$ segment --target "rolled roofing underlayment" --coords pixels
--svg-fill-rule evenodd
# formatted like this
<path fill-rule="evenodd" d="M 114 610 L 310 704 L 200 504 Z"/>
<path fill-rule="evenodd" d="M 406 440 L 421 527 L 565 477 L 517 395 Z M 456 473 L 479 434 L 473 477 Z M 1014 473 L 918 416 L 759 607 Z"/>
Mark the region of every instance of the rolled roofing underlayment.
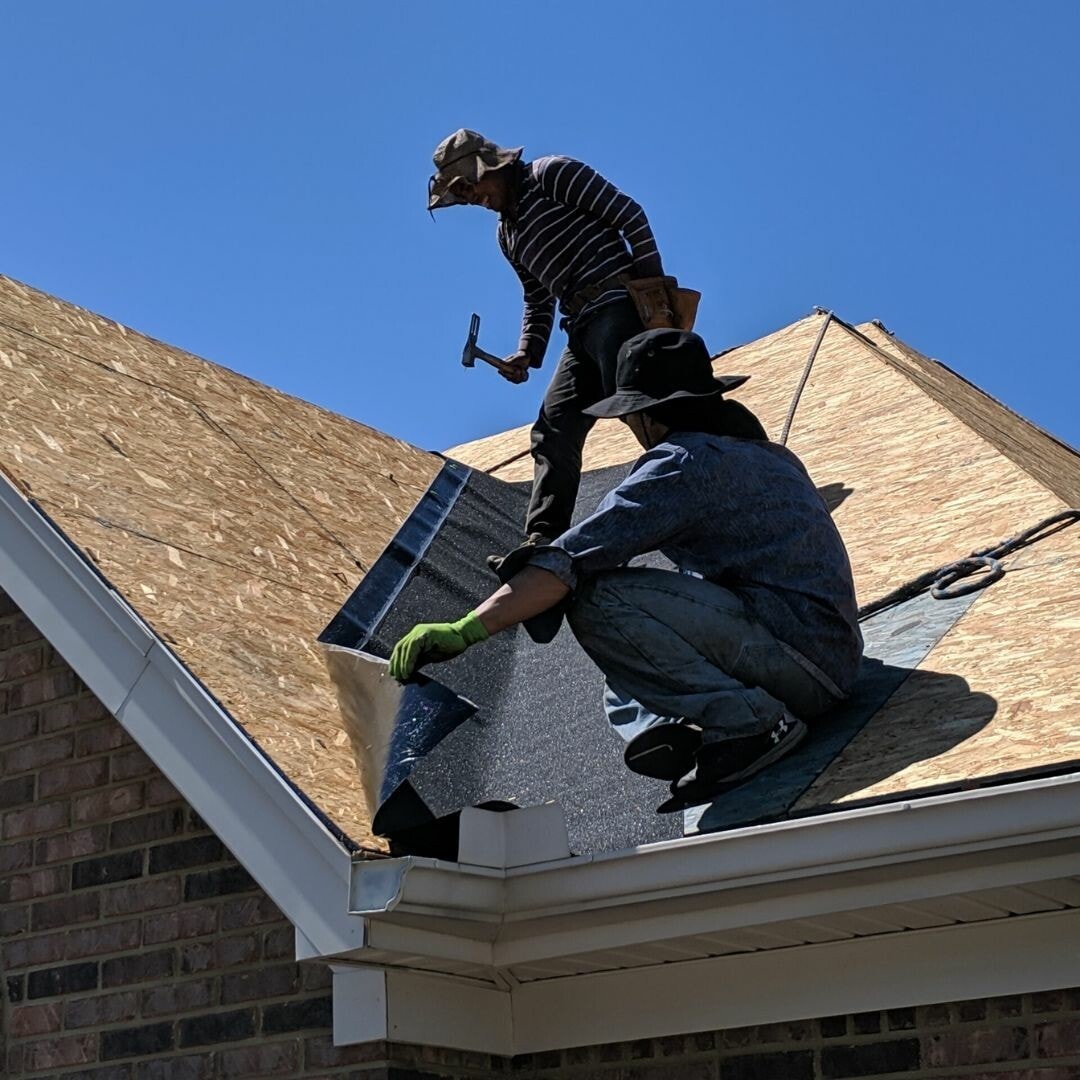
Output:
<path fill-rule="evenodd" d="M 816 723 L 801 748 L 742 787 L 683 815 L 657 815 L 654 810 L 667 797 L 667 784 L 631 773 L 622 762 L 623 742 L 608 723 L 602 705 L 603 679 L 564 624 L 551 644 L 537 645 L 520 626 L 449 662 L 428 667 L 428 678 L 402 689 L 387 673 L 385 662 L 396 640 L 417 622 L 452 620 L 473 608 L 498 585 L 484 563 L 485 554 L 506 551 L 518 542 L 529 486 L 507 483 L 449 461 L 387 550 L 320 637 L 370 806 L 376 807 L 373 831 L 390 839 L 394 852 L 456 856 L 456 812 L 474 805 L 527 806 L 557 800 L 566 814 L 572 851 L 579 853 L 608 851 L 787 816 L 839 752 L 888 699 L 973 601 L 973 595 L 943 602 L 923 596 L 873 617 L 864 624 L 868 653 L 854 694 L 840 710 Z M 626 473 L 626 465 L 584 474 L 577 517 L 585 516 Z M 951 696 L 967 691 L 959 677 L 920 672 L 918 676 L 948 681 Z M 984 722 L 993 715 L 994 702 L 987 697 Z"/>

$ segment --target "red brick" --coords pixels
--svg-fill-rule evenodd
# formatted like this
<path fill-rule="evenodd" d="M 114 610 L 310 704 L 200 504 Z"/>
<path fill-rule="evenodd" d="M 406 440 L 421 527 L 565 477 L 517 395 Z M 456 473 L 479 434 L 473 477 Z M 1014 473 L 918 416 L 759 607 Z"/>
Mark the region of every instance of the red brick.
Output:
<path fill-rule="evenodd" d="M 13 876 L 0 881 L 0 904 L 17 902 L 55 894 L 67 890 L 70 880 L 70 872 L 68 867 L 48 867 Z"/>
<path fill-rule="evenodd" d="M 143 939 L 146 945 L 202 936 L 212 933 L 216 930 L 218 913 L 216 908 L 207 906 L 185 906 L 176 910 L 147 917 L 144 924 Z"/>
<path fill-rule="evenodd" d="M 44 640 L 44 634 L 20 611 L 11 625 L 12 629 L 12 645 L 24 644 L 39 640 Z"/>
<path fill-rule="evenodd" d="M 1028 1057 L 1028 1033 L 1024 1027 L 1001 1026 L 997 1027 L 960 1027 L 924 1038 L 923 1045 L 923 1066 L 927 1068 L 950 1067 L 997 1062 L 1017 1061 Z"/>
<path fill-rule="evenodd" d="M 142 997 L 142 1015 L 147 1018 L 165 1015 L 174 1015 L 209 1006 L 213 999 L 214 981 L 209 979 L 183 981 L 171 983 L 144 991 Z"/>
<path fill-rule="evenodd" d="M 59 1031 L 61 1026 L 60 1003 L 42 1003 L 19 1007 L 12 1010 L 11 1017 L 11 1036 L 17 1038 L 38 1035 Z"/>
<path fill-rule="evenodd" d="M 48 733 L 103 720 L 109 717 L 109 713 L 98 699 L 89 693 L 74 699 L 43 706 L 40 712 L 41 731 Z"/>
<path fill-rule="evenodd" d="M 35 862 L 40 865 L 68 860 L 101 853 L 106 849 L 108 838 L 108 829 L 104 826 L 93 826 L 38 841 Z"/>
<path fill-rule="evenodd" d="M 39 769 L 54 763 L 71 759 L 75 742 L 70 734 L 66 734 L 47 739 L 39 739 L 7 751 L 3 758 L 3 773 L 8 776 L 23 772 Z"/>
<path fill-rule="evenodd" d="M 228 967 L 251 962 L 259 958 L 259 937 L 256 933 L 236 936 L 219 938 L 213 942 L 213 961 L 215 967 Z"/>
<path fill-rule="evenodd" d="M 224 931 L 284 920 L 284 916 L 271 899 L 264 894 L 226 901 L 222 906 L 221 929 Z"/>
<path fill-rule="evenodd" d="M 41 901 L 32 906 L 31 924 L 35 931 L 48 929 L 96 920 L 99 916 L 101 907 L 100 894 L 96 892 L 87 892 L 56 899 Z"/>
<path fill-rule="evenodd" d="M 134 1019 L 138 1014 L 138 994 L 133 991 L 81 998 L 65 1002 L 63 1017 L 65 1029 L 73 1029 L 92 1027 Z"/>
<path fill-rule="evenodd" d="M 329 989 L 332 985 L 332 972 L 328 964 L 317 962 L 312 962 L 301 965 L 302 987 L 307 990 Z"/>
<path fill-rule="evenodd" d="M 18 907 L 10 905 L 0 906 L 0 936 L 5 937 L 25 933 L 29 928 L 29 907 L 25 906 Z"/>
<path fill-rule="evenodd" d="M 1035 1025 L 1035 1043 L 1037 1056 L 1041 1058 L 1052 1058 L 1076 1055 L 1080 1054 L 1080 1018 L 1073 1018 Z"/>
<path fill-rule="evenodd" d="M 50 1038 L 26 1044 L 22 1047 L 24 1068 L 29 1072 L 34 1072 L 96 1061 L 97 1034 L 81 1034 L 55 1038 Z"/>
<path fill-rule="evenodd" d="M 214 1059 L 212 1053 L 179 1057 L 172 1056 L 139 1064 L 137 1080 L 206 1080 L 223 1075 L 214 1069 Z"/>
<path fill-rule="evenodd" d="M 44 650 L 39 644 L 31 647 L 9 652 L 4 655 L 0 655 L 0 683 L 15 681 L 40 672 L 44 666 Z"/>
<path fill-rule="evenodd" d="M 103 988 L 126 985 L 133 983 L 167 978 L 173 975 L 175 967 L 175 958 L 172 950 L 161 950 L 154 952 L 146 952 L 118 957 L 101 963 L 101 984 Z"/>
<path fill-rule="evenodd" d="M 55 802 L 44 804 L 38 804 L 25 809 L 11 811 L 5 814 L 3 820 L 3 838 L 6 840 L 48 832 L 66 827 L 69 823 L 70 807 L 67 802 Z"/>
<path fill-rule="evenodd" d="M 109 722 L 77 731 L 75 735 L 75 757 L 87 757 L 115 750 L 133 741 L 120 724 L 113 719 Z"/>
<path fill-rule="evenodd" d="M 389 1050 L 387 1043 L 380 1041 L 336 1047 L 334 1046 L 330 1034 L 307 1039 L 305 1043 L 305 1067 L 310 1068 L 328 1068 L 388 1060 Z"/>
<path fill-rule="evenodd" d="M 228 1004 L 272 998 L 295 994 L 300 985 L 299 973 L 297 963 L 281 965 L 262 966 L 254 970 L 222 976 L 221 984 L 221 1004 Z"/>
<path fill-rule="evenodd" d="M 17 938 L 6 941 L 2 947 L 5 969 L 10 970 L 47 964 L 65 959 L 65 937 L 63 933 Z"/>
<path fill-rule="evenodd" d="M 78 692 L 82 687 L 76 675 L 69 669 L 62 668 L 27 679 L 8 688 L 8 709 L 12 711 L 37 706 L 66 697 Z"/>
<path fill-rule="evenodd" d="M 148 774 L 154 771 L 155 767 L 142 750 L 136 747 L 112 755 L 112 776 L 114 780 L 121 781 Z"/>
<path fill-rule="evenodd" d="M 181 883 L 178 877 L 141 880 L 111 888 L 102 894 L 102 913 L 105 917 L 145 911 L 171 906 L 179 903 L 181 895 Z"/>
<path fill-rule="evenodd" d="M 74 823 L 78 824 L 103 821 L 138 811 L 144 806 L 144 784 L 140 781 L 108 788 L 74 798 L 72 806 L 72 818 Z M 105 759 L 94 759 L 95 763 L 99 761 L 105 764 Z"/>
<path fill-rule="evenodd" d="M 113 822 L 110 828 L 110 847 L 114 849 L 149 843 L 177 835 L 182 833 L 184 816 L 182 807 L 169 807 Z"/>
<path fill-rule="evenodd" d="M 26 774 L 6 780 L 0 779 L 0 811 L 19 807 L 27 807 L 35 802 L 36 797 L 37 777 L 32 774 Z"/>
<path fill-rule="evenodd" d="M 287 924 L 268 931 L 264 934 L 263 956 L 267 959 L 276 959 L 295 956 L 295 932 L 291 925 Z"/>
<path fill-rule="evenodd" d="M 108 780 L 108 766 L 107 759 L 99 758 L 80 762 L 76 764 L 68 764 L 43 770 L 39 776 L 39 798 L 45 798 L 59 794 L 64 794 L 102 785 Z"/>
<path fill-rule="evenodd" d="M 0 873 L 28 868 L 33 864 L 33 841 L 25 840 L 17 843 L 7 843 L 0 845 Z"/>
<path fill-rule="evenodd" d="M 39 718 L 37 712 L 30 712 L 19 715 L 6 715 L 11 706 L 0 707 L 0 716 L 3 716 L 3 722 L 0 726 L 0 744 L 9 744 L 19 742 L 30 738 L 37 734 L 38 730 Z M 6 691 L 0 691 L 0 706 L 4 706 L 5 696 Z"/>
<path fill-rule="evenodd" d="M 136 919 L 122 922 L 113 922 L 68 932 L 66 944 L 66 956 L 70 959 L 85 957 L 138 948 L 140 944 L 140 921 Z"/>
<path fill-rule="evenodd" d="M 964 1073 L 959 1080 L 1080 1080 L 1080 1069 L 1075 1065 L 1070 1066 L 1032 1067 L 1011 1068 L 1005 1071 L 998 1071 L 979 1073 Z M 942 1080 L 953 1080 L 949 1077 Z"/>
<path fill-rule="evenodd" d="M 146 805 L 153 807 L 167 803 L 181 800 L 180 794 L 164 776 L 159 775 L 150 778 L 146 785 Z"/>
<path fill-rule="evenodd" d="M 219 1055 L 219 1065 L 222 1075 L 230 1077 L 268 1077 L 296 1071 L 299 1067 L 300 1055 L 299 1041 L 291 1040 L 286 1042 L 264 1044 L 222 1051 Z"/>

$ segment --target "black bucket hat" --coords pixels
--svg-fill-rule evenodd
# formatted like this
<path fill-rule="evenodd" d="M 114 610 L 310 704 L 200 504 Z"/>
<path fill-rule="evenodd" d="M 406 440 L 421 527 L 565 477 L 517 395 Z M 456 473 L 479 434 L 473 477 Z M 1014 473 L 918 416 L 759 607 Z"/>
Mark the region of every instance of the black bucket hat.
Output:
<path fill-rule="evenodd" d="M 692 332 L 668 328 L 646 330 L 621 345 L 617 360 L 616 393 L 583 410 L 587 414 L 603 418 L 619 418 L 671 401 L 687 398 L 705 398 L 718 396 L 745 383 L 749 377 L 743 375 L 713 376 L 711 358 L 703 340 Z"/>

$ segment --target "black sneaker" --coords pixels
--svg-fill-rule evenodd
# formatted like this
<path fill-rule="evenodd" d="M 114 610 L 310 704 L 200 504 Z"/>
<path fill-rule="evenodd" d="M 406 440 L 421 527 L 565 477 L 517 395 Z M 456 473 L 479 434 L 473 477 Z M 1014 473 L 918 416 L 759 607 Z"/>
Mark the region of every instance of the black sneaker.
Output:
<path fill-rule="evenodd" d="M 695 767 L 671 785 L 672 797 L 656 809 L 658 813 L 670 813 L 707 802 L 745 782 L 761 770 L 779 760 L 800 743 L 807 732 L 806 724 L 785 712 L 770 731 L 757 735 L 704 744 L 696 754 Z"/>
<path fill-rule="evenodd" d="M 624 762 L 630 770 L 649 777 L 671 781 L 677 780 L 694 767 L 696 754 L 702 746 L 702 731 L 699 727 L 680 720 L 655 725 L 641 732 L 627 744 L 624 754 Z"/>

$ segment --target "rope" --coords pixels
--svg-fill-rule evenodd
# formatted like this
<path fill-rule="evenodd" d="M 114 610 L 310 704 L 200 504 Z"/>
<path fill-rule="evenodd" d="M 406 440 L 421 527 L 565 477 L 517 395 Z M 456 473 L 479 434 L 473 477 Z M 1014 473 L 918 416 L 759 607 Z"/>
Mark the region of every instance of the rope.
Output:
<path fill-rule="evenodd" d="M 1026 530 L 993 546 L 973 552 L 967 557 L 919 575 L 886 595 L 859 608 L 858 619 L 862 621 L 882 610 L 895 606 L 923 593 L 929 589 L 934 599 L 951 599 L 981 590 L 1001 578 L 1006 573 L 998 560 L 1022 548 L 1048 537 L 1080 520 L 1080 509 L 1073 508 L 1048 517 Z M 981 571 L 987 571 L 969 581 L 957 584 Z"/>
<path fill-rule="evenodd" d="M 817 311 L 825 316 L 814 344 L 806 362 L 802 375 L 794 393 L 783 427 L 779 440 L 779 445 L 786 445 L 793 419 L 800 399 L 809 377 L 810 373 L 826 331 L 835 317 L 832 311 L 824 311 L 818 307 Z"/>

